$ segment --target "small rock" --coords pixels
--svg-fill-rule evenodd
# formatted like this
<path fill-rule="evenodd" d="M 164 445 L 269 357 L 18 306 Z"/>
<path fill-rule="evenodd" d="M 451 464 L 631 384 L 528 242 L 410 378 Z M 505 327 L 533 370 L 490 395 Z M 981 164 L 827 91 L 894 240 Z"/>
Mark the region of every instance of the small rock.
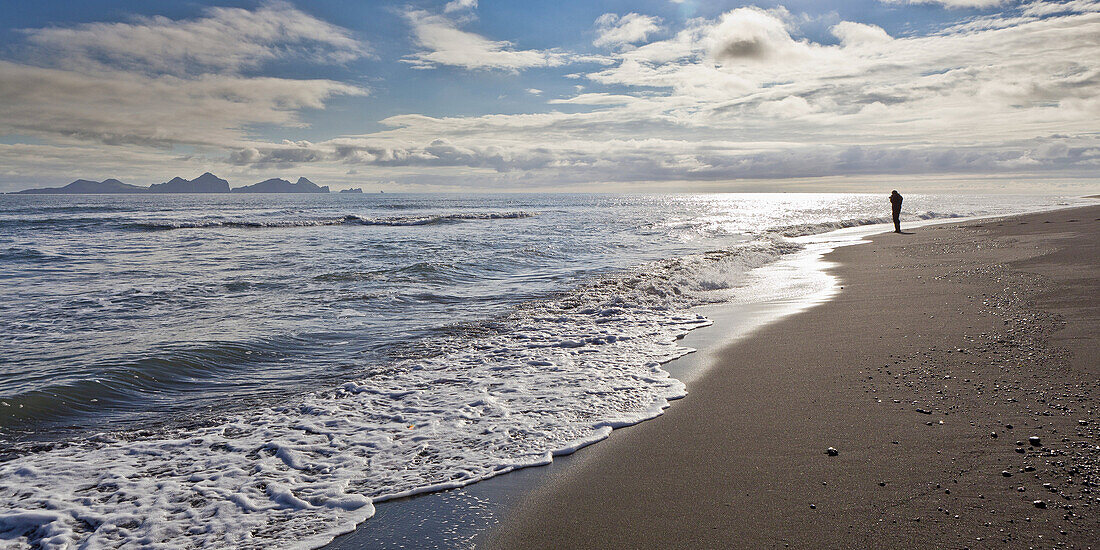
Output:
<path fill-rule="evenodd" d="M 995 439 L 998 438 L 998 434 L 995 432 L 991 432 L 990 436 Z"/>
<path fill-rule="evenodd" d="M 1028 438 L 1028 440 L 1029 444 L 1033 446 L 1039 446 L 1041 445 L 1041 441 L 1040 437 L 1036 436 L 1032 436 Z"/>
<path fill-rule="evenodd" d="M 816 509 L 816 505 L 811 503 L 810 505 L 809 505 L 811 509 Z"/>
<path fill-rule="evenodd" d="M 832 447 L 828 447 L 826 450 L 827 455 L 830 456 L 838 456 L 839 452 L 836 448 Z"/>
<path fill-rule="evenodd" d="M 1011 477 L 1012 475 L 1009 471 L 1005 470 L 1004 469 L 1001 473 L 1002 476 L 1005 477 Z"/>
<path fill-rule="evenodd" d="M 1036 508 L 1045 509 L 1046 507 L 1046 503 L 1042 500 L 1036 500 L 1032 503 Z"/>

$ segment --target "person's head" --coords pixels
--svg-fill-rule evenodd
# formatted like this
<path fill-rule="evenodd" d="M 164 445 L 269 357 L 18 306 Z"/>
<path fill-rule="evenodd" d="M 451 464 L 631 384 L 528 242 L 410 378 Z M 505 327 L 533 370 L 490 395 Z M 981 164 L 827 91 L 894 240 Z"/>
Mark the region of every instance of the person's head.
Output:
<path fill-rule="evenodd" d="M 893 195 L 897 195 L 900 193 L 896 190 L 893 190 L 891 194 Z"/>

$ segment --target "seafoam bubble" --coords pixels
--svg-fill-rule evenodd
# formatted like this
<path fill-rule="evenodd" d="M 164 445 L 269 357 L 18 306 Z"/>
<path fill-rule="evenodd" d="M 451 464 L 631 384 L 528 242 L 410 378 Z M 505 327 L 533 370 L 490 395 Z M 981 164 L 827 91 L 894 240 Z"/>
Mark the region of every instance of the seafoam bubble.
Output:
<path fill-rule="evenodd" d="M 14 547 L 63 547 L 67 545 L 108 548 L 132 545 L 179 548 L 261 548 L 290 545 L 318 546 L 373 515 L 373 502 L 464 485 L 518 468 L 539 464 L 606 437 L 613 428 L 649 419 L 685 393 L 685 386 L 662 369 L 660 364 L 692 351 L 677 344 L 677 337 L 711 322 L 688 308 L 725 298 L 747 271 L 799 248 L 779 239 L 767 239 L 734 248 L 655 262 L 621 275 L 598 279 L 556 299 L 528 303 L 495 324 L 498 329 L 455 346 L 442 355 L 405 361 L 365 379 L 306 397 L 293 406 L 252 410 L 218 425 L 154 435 L 117 434 L 38 451 L 30 450 L 0 466 L 0 539 Z"/>

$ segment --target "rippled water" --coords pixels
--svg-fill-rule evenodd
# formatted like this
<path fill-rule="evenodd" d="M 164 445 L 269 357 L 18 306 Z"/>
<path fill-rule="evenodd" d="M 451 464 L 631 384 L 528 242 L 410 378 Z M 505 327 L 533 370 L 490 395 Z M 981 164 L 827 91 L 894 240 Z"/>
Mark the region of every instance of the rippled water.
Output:
<path fill-rule="evenodd" d="M 0 457 L 0 546 L 76 541 L 109 547 L 156 539 L 178 546 L 257 546 L 320 543 L 371 514 L 371 500 L 468 483 L 595 441 L 614 427 L 651 417 L 685 390 L 658 365 L 688 351 L 675 345 L 677 335 L 708 322 L 689 308 L 730 298 L 747 271 L 797 249 L 786 237 L 887 220 L 887 199 L 877 195 L 378 195 L 0 196 Z M 908 196 L 906 217 L 924 219 L 1020 212 L 1067 203 L 1059 197 Z"/>

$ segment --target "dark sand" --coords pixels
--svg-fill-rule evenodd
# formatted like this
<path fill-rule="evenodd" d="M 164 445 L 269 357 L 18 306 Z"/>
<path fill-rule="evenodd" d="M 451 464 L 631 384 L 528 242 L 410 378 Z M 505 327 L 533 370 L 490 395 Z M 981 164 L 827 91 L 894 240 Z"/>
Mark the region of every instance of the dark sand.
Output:
<path fill-rule="evenodd" d="M 835 300 L 773 324 L 723 350 L 709 371 L 690 385 L 690 394 L 658 418 L 613 434 L 609 440 L 578 453 L 565 470 L 522 500 L 478 546 L 501 548 L 805 548 L 1100 547 L 1100 276 L 1100 206 L 920 229 L 906 235 L 882 234 L 868 244 L 838 249 L 828 256 L 844 286 Z M 839 449 L 839 456 L 827 456 L 827 447 Z"/>

